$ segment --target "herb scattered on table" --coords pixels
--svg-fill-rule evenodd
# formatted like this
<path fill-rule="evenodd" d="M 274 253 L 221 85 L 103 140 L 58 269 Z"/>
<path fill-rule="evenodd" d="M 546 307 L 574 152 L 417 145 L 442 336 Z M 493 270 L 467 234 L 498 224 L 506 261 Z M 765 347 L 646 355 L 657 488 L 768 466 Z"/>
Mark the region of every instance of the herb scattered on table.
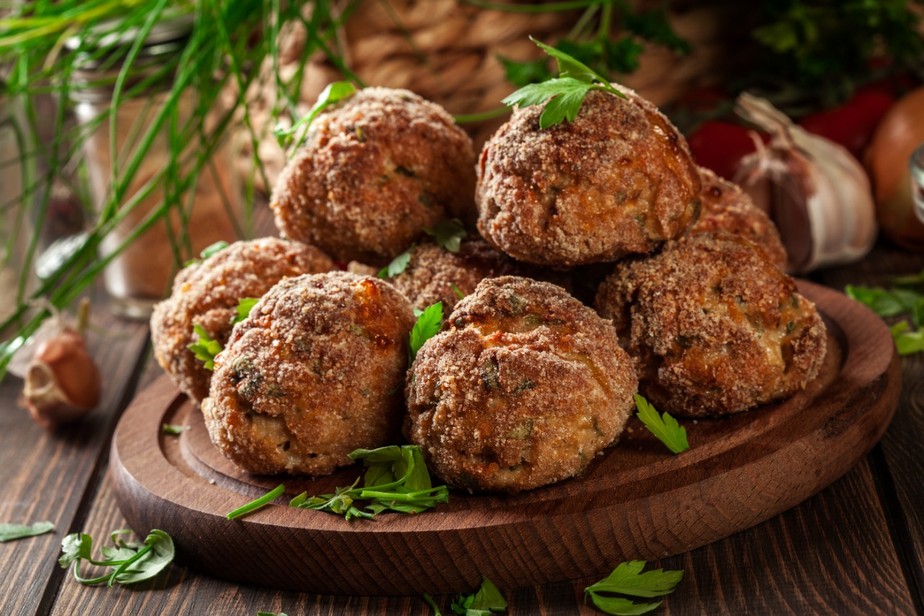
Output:
<path fill-rule="evenodd" d="M 895 286 L 888 289 L 855 285 L 846 285 L 845 290 L 846 295 L 866 306 L 882 318 L 903 317 L 903 319 L 891 325 L 890 330 L 898 352 L 902 356 L 924 351 L 924 332 L 921 328 L 924 321 L 924 295 L 915 288 L 924 284 L 924 271 L 916 275 L 896 277 L 892 279 Z"/>
<path fill-rule="evenodd" d="M 284 613 L 280 612 L 281 613 L 262 611 L 258 611 L 256 616 L 288 616 Z"/>
<path fill-rule="evenodd" d="M 131 531 L 122 528 L 111 533 L 112 546 L 104 546 L 100 548 L 103 558 L 98 560 L 92 558 L 93 539 L 90 535 L 83 533 L 74 533 L 66 536 L 62 542 L 62 554 L 58 561 L 61 567 L 66 569 L 73 565 L 73 573 L 76 580 L 84 585 L 97 585 L 105 583 L 110 587 L 115 583 L 126 585 L 150 579 L 157 575 L 173 560 L 175 551 L 173 540 L 166 532 L 156 529 L 150 531 L 144 542 L 127 541 L 123 538 L 131 535 Z M 97 577 L 85 578 L 80 575 L 79 568 L 82 560 L 92 566 L 112 568 L 111 572 Z"/>
<path fill-rule="evenodd" d="M 5 523 L 0 524 L 0 542 L 5 542 L 30 537 L 36 536 L 54 531 L 54 524 L 48 521 L 41 521 L 29 525 L 25 524 Z"/>
<path fill-rule="evenodd" d="M 689 448 L 686 431 L 676 420 L 666 412 L 660 415 L 654 407 L 641 395 L 635 393 L 635 399 L 638 417 L 649 431 L 654 435 L 675 454 L 681 453 Z"/>
<path fill-rule="evenodd" d="M 257 510 L 270 503 L 285 492 L 284 484 L 280 484 L 268 493 L 251 501 L 240 507 L 226 514 L 227 519 L 231 520 L 239 518 Z"/>
<path fill-rule="evenodd" d="M 290 505 L 297 508 L 317 510 L 344 516 L 348 520 L 355 518 L 373 519 L 378 513 L 388 511 L 415 514 L 434 507 L 438 504 L 448 502 L 448 488 L 444 485 L 433 487 L 419 447 L 410 445 L 384 447 L 372 450 L 358 449 L 348 455 L 353 460 L 362 460 L 366 466 L 365 476 L 358 479 L 348 488 L 337 488 L 334 493 L 309 497 L 305 491 L 291 500 Z M 361 478 L 364 482 L 363 487 L 358 487 Z M 361 505 L 358 501 L 367 501 Z"/>
<path fill-rule="evenodd" d="M 560 123 L 565 120 L 570 122 L 576 119 L 586 95 L 593 90 L 601 90 L 625 99 L 626 95 L 616 88 L 604 77 L 568 54 L 545 44 L 531 37 L 531 40 L 549 55 L 557 60 L 559 76 L 543 82 L 526 85 L 501 100 L 505 105 L 521 107 L 546 104 L 539 118 L 540 128 L 544 129 Z"/>
<path fill-rule="evenodd" d="M 409 360 L 413 362 L 418 352 L 426 341 L 438 333 L 442 325 L 443 317 L 442 302 L 437 302 L 424 310 L 418 317 L 410 333 L 409 340 Z"/>
<path fill-rule="evenodd" d="M 177 424 L 173 424 L 163 423 L 162 426 L 161 431 L 163 434 L 172 435 L 176 436 L 182 434 L 186 430 L 186 426 Z"/>
<path fill-rule="evenodd" d="M 455 614 L 466 616 L 490 616 L 497 613 L 504 613 L 507 607 L 507 603 L 500 591 L 488 578 L 483 576 L 481 585 L 475 593 L 467 595 L 461 595 L 451 602 L 451 608 Z"/>
<path fill-rule="evenodd" d="M 629 561 L 620 564 L 605 578 L 592 585 L 585 588 L 585 602 L 588 598 L 596 608 L 608 614 L 623 616 L 647 613 L 661 605 L 662 601 L 638 603 L 627 597 L 640 598 L 660 597 L 671 593 L 683 577 L 683 571 L 657 569 L 642 573 L 647 561 Z"/>
<path fill-rule="evenodd" d="M 445 220 L 440 222 L 432 228 L 425 228 L 424 232 L 433 237 L 437 245 L 452 253 L 456 253 L 460 250 L 461 240 L 465 238 L 467 234 L 465 227 L 458 219 Z"/>

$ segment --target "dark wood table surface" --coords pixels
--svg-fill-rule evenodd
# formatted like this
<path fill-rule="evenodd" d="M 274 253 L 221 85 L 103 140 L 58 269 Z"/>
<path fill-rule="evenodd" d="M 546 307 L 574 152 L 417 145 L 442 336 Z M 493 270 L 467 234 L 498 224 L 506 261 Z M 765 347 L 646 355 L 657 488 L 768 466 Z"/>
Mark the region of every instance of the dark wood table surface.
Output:
<path fill-rule="evenodd" d="M 121 320 L 110 315 L 102 298 L 94 304 L 91 348 L 105 376 L 102 403 L 82 422 L 50 434 L 35 424 L 17 403 L 23 382 L 9 375 L 0 385 L 0 522 L 53 521 L 55 533 L 0 544 L 0 614 L 140 614 L 255 615 L 259 611 L 289 614 L 432 614 L 420 596 L 390 597 L 329 596 L 281 591 L 231 583 L 198 573 L 174 562 L 162 576 L 135 587 L 85 587 L 57 565 L 62 537 L 81 530 L 102 541 L 126 523 L 115 501 L 107 468 L 111 437 L 121 414 L 140 390 L 162 373 L 151 356 L 146 324 Z M 683 581 L 656 614 L 924 614 L 924 355 L 902 358 L 903 385 L 899 407 L 885 436 L 857 466 L 820 493 L 769 521 L 702 548 L 657 561 L 654 565 L 686 572 Z M 891 275 L 918 272 L 924 267 L 924 256 L 882 243 L 862 262 L 813 274 L 811 279 L 841 290 L 846 283 L 884 285 Z M 597 579 L 575 579 L 537 587 L 503 588 L 512 615 L 542 614 L 550 616 L 599 613 L 583 604 L 583 588 Z M 449 613 L 450 596 L 437 596 L 443 613 Z"/>

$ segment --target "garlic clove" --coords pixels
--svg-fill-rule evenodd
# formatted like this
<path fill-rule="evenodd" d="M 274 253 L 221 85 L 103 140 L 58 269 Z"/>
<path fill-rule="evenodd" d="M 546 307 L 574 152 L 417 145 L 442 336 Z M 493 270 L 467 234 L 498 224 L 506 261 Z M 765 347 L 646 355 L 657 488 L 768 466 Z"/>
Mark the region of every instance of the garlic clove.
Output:
<path fill-rule="evenodd" d="M 33 419 L 43 427 L 50 428 L 81 418 L 98 404 L 101 390 L 101 380 L 98 368 L 87 351 L 83 337 L 73 330 L 64 328 L 56 337 L 46 340 L 36 348 L 36 352 L 26 371 L 23 395 L 25 403 Z"/>

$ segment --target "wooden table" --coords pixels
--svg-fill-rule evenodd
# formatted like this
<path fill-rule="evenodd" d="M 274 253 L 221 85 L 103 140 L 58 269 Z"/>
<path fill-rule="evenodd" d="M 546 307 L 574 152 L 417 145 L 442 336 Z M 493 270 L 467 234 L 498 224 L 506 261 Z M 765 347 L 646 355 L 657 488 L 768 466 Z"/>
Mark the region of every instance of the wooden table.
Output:
<path fill-rule="evenodd" d="M 0 614 L 139 614 L 254 615 L 259 611 L 305 614 L 432 614 L 420 596 L 388 597 L 323 596 L 239 585 L 202 575 L 175 563 L 160 577 L 136 587 L 84 587 L 57 565 L 61 540 L 68 532 L 85 531 L 101 542 L 114 530 L 126 525 L 114 499 L 107 469 L 110 439 L 120 415 L 138 391 L 162 373 L 151 357 L 146 324 L 122 321 L 109 314 L 102 299 L 95 304 L 91 346 L 105 376 L 104 400 L 82 423 L 51 434 L 39 428 L 15 402 L 23 384 L 10 376 L 0 386 L 0 522 L 53 521 L 56 532 L 0 545 Z M 716 543 L 652 564 L 685 572 L 684 580 L 656 614 L 924 614 L 924 356 L 902 359 L 903 389 L 897 413 L 885 437 L 854 469 L 816 496 L 764 523 Z M 582 604 L 583 588 L 597 579 L 579 579 L 540 586 L 503 589 L 512 614 L 572 615 L 598 613 Z M 924 257 L 883 244 L 861 263 L 817 273 L 811 279 L 839 289 L 846 283 L 886 284 L 889 275 L 917 272 L 924 266 Z M 435 598 L 445 614 L 449 612 L 450 595 Z"/>

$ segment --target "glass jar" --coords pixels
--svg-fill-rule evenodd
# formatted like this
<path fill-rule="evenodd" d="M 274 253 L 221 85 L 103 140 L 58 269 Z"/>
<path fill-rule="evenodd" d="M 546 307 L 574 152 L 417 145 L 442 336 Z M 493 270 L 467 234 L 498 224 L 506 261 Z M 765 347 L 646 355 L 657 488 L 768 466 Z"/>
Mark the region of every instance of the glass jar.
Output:
<path fill-rule="evenodd" d="M 173 76 L 166 71 L 182 54 L 193 27 L 192 16 L 181 16 L 154 25 L 128 72 L 117 108 L 112 108 L 114 85 L 124 60 L 138 35 L 137 31 L 102 34 L 93 41 L 71 38 L 66 45 L 77 55 L 71 89 L 77 120 L 86 130 L 82 143 L 91 198 L 101 223 L 118 221 L 101 241 L 101 256 L 110 259 L 103 273 L 106 289 L 112 298 L 114 313 L 131 318 L 147 319 L 155 303 L 168 294 L 173 276 L 182 264 L 216 241 L 233 241 L 237 238 L 235 220 L 241 208 L 241 188 L 232 174 L 228 147 L 220 147 L 187 187 L 182 179 L 192 176 L 192 164 L 202 146 L 195 130 L 183 135 L 184 142 L 179 146 L 175 129 L 172 144 L 168 124 L 184 128 L 195 111 L 196 92 L 189 88 L 177 98 L 176 113 L 167 118 L 148 146 L 144 144 L 146 134 L 172 94 Z M 145 148 L 136 171 L 128 179 L 129 167 L 141 149 Z M 113 197 L 118 185 L 126 184 L 120 199 Z M 127 97 L 127 90 L 140 87 L 142 91 Z"/>
<path fill-rule="evenodd" d="M 924 143 L 921 143 L 914 151 L 909 160 L 910 188 L 915 212 L 918 220 L 924 223 Z"/>

